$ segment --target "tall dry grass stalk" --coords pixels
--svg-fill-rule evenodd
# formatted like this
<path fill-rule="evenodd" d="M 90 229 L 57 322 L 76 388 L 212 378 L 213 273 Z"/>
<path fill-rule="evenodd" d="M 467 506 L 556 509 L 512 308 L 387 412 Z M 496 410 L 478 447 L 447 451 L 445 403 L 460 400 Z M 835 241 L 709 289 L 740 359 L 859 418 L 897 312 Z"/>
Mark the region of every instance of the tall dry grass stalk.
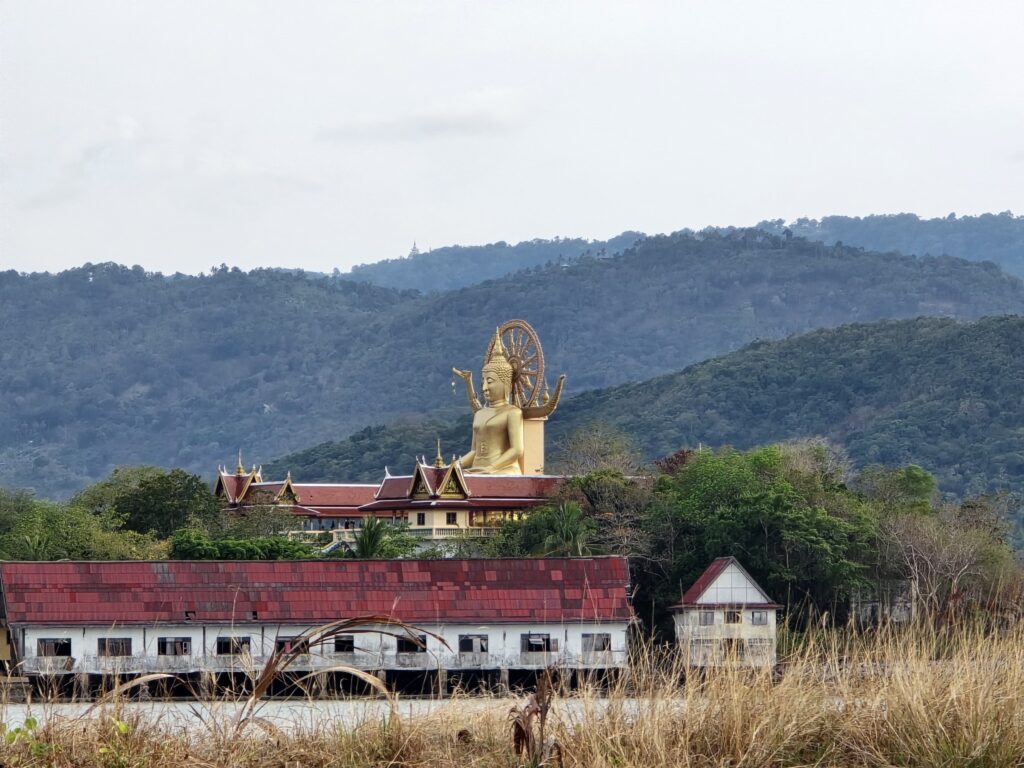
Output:
<path fill-rule="evenodd" d="M 781 674 L 732 666 L 686 677 L 674 658 L 650 649 L 638 651 L 631 675 L 612 684 L 608 691 L 591 688 L 558 696 L 552 701 L 546 729 L 558 743 L 564 765 L 585 767 L 670 766 L 1007 766 L 1024 763 L 1024 629 L 993 633 L 972 625 L 940 631 L 924 628 L 862 636 L 824 629 L 789 641 Z M 352 725 L 326 719 L 314 726 L 274 727 L 250 717 L 245 728 L 218 728 L 213 721 L 184 731 L 132 714 L 115 700 L 71 722 L 53 719 L 7 743 L 0 753 L 4 765 L 105 766 L 453 766 L 517 766 L 530 759 L 514 749 L 506 699 L 463 701 L 456 698 L 432 714 L 404 720 L 400 727 L 388 716 Z"/>

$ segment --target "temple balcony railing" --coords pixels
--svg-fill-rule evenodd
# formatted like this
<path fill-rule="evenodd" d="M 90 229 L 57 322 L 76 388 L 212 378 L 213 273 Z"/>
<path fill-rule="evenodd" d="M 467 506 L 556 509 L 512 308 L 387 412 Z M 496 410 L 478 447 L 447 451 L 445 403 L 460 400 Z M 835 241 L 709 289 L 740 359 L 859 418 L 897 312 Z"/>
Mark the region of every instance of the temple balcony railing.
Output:
<path fill-rule="evenodd" d="M 294 540 L 311 545 L 322 546 L 341 543 L 354 543 L 358 529 L 339 529 L 329 530 L 295 530 L 287 532 L 287 537 Z"/>
<path fill-rule="evenodd" d="M 430 540 L 447 540 L 463 538 L 483 538 L 491 536 L 498 532 L 500 528 L 479 526 L 465 527 L 454 527 L 408 528 L 408 533 L 419 538 Z"/>

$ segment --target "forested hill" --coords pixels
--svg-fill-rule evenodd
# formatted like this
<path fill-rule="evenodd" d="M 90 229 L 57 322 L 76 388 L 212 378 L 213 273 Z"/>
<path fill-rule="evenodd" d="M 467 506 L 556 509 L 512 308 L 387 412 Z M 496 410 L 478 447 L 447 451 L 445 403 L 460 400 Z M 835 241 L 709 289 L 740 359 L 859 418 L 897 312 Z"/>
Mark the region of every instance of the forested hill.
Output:
<path fill-rule="evenodd" d="M 802 218 L 787 224 L 781 220 L 762 222 L 759 227 L 780 235 L 787 228 L 794 234 L 830 244 L 838 242 L 878 251 L 894 251 L 916 255 L 950 255 L 977 261 L 990 260 L 1016 276 L 1024 276 L 1024 217 L 1005 212 L 1000 214 L 923 219 L 913 214 L 875 215 L 864 217 L 829 216 L 819 220 Z"/>
<path fill-rule="evenodd" d="M 105 475 L 113 465 L 149 463 L 211 473 L 216 463 L 230 461 L 240 445 L 255 462 L 346 435 L 367 426 L 462 403 L 451 383 L 451 365 L 477 368 L 492 329 L 503 320 L 523 316 L 539 330 L 551 374 L 568 372 L 570 392 L 646 379 L 738 348 L 757 338 L 773 338 L 851 322 L 922 315 L 979 316 L 1024 311 L 1024 284 L 991 266 L 954 259 L 883 255 L 747 231 L 648 238 L 614 258 L 583 257 L 571 265 L 537 269 L 447 293 L 426 295 L 264 270 L 250 273 L 224 269 L 203 277 L 166 277 L 109 265 L 91 266 L 56 275 L 0 275 L 0 485 L 34 487 L 42 494 L 63 494 Z"/>
<path fill-rule="evenodd" d="M 880 252 L 898 252 L 909 255 L 954 256 L 973 261 L 991 261 L 1013 274 L 1024 278 L 1024 218 L 1005 212 L 1000 214 L 922 219 L 913 214 L 873 215 L 864 217 L 828 216 L 819 220 L 803 218 L 787 223 L 783 220 L 763 221 L 757 227 L 780 236 L 787 232 L 829 245 L 838 242 Z M 502 242 L 479 246 L 451 246 L 355 267 L 340 278 L 364 281 L 380 286 L 433 292 L 461 288 L 538 266 L 567 264 L 585 255 L 601 257 L 618 254 L 644 237 L 642 233 L 626 232 L 607 241 L 592 241 L 576 238 L 526 241 L 513 245 Z M 706 232 L 729 233 L 733 228 L 709 228 Z"/>
<path fill-rule="evenodd" d="M 648 460 L 669 454 L 682 447 L 733 445 L 740 448 L 797 438 L 824 436 L 845 446 L 857 465 L 916 463 L 937 474 L 942 490 L 968 496 L 1000 489 L 1024 491 L 1024 360 L 1024 317 L 999 317 L 966 324 L 947 319 L 930 318 L 851 325 L 779 341 L 756 342 L 742 350 L 648 381 L 584 393 L 566 401 L 548 424 L 548 447 L 556 457 L 563 437 L 592 422 L 608 423 L 631 435 Z M 409 471 L 414 455 L 428 452 L 436 436 L 441 436 L 446 454 L 464 449 L 469 441 L 469 410 L 460 417 L 453 413 L 365 431 L 345 441 L 322 445 L 278 460 L 270 470 L 282 475 L 289 469 L 301 480 L 379 479 L 382 463 L 390 460 L 392 470 Z"/>
<path fill-rule="evenodd" d="M 645 235 L 637 232 L 626 232 L 606 241 L 594 241 L 578 238 L 535 239 L 512 245 L 500 242 L 479 246 L 448 246 L 425 252 L 414 250 L 405 258 L 389 259 L 369 264 L 358 265 L 342 277 L 366 282 L 384 287 L 418 290 L 424 292 L 453 290 L 508 275 L 521 270 L 550 264 L 557 265 L 567 264 L 586 254 L 598 257 L 612 256 L 631 246 Z"/>

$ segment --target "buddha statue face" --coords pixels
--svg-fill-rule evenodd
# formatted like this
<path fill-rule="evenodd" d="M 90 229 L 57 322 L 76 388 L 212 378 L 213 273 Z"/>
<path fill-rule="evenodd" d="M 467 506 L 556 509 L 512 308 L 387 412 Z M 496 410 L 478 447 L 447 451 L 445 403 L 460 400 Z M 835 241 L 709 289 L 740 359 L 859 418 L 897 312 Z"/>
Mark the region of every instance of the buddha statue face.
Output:
<path fill-rule="evenodd" d="M 491 405 L 498 405 L 508 402 L 508 393 L 509 387 L 498 371 L 485 367 L 482 372 L 481 376 L 482 382 L 482 391 L 487 402 Z"/>

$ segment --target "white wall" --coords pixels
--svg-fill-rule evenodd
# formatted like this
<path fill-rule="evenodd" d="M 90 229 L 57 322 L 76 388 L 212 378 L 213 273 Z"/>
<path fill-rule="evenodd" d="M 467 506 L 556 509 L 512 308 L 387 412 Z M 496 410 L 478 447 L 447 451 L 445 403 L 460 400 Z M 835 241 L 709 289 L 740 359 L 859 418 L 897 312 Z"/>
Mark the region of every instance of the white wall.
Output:
<path fill-rule="evenodd" d="M 276 638 L 297 636 L 307 630 L 309 626 L 256 624 L 210 625 L 190 623 L 178 625 L 92 627 L 78 628 L 31 627 L 12 633 L 18 642 L 19 658 L 23 660 L 36 658 L 38 639 L 71 639 L 71 655 L 79 662 L 97 657 L 99 638 L 131 638 L 133 657 L 157 659 L 158 655 L 158 639 L 163 637 L 188 638 L 192 640 L 192 657 L 215 657 L 218 637 L 250 637 L 250 654 L 257 659 L 273 653 Z M 531 633 L 548 634 L 559 641 L 558 657 L 578 657 L 582 655 L 582 634 L 587 633 L 609 633 L 611 642 L 611 658 L 618 664 L 625 664 L 627 626 L 626 622 L 556 624 L 536 623 L 527 624 L 466 624 L 422 625 L 420 629 L 437 634 L 449 644 L 447 649 L 435 638 L 428 635 L 425 664 L 453 663 L 458 651 L 459 636 L 465 634 L 488 636 L 488 653 L 497 667 L 519 663 L 521 635 Z M 396 638 L 376 633 L 354 633 L 355 646 L 360 654 L 382 654 L 394 657 L 397 645 Z M 333 653 L 333 643 L 329 644 L 316 653 Z"/>
<path fill-rule="evenodd" d="M 674 617 L 677 639 L 683 653 L 687 654 L 690 663 L 699 666 L 716 664 L 724 658 L 725 643 L 732 641 L 742 643 L 746 646 L 741 654 L 747 663 L 775 665 L 777 636 L 776 609 L 754 609 L 737 607 L 729 609 L 684 609 L 677 612 Z M 741 623 L 725 623 L 726 610 L 739 611 Z M 767 623 L 763 625 L 756 625 L 751 622 L 754 611 L 764 612 Z M 701 613 L 713 613 L 714 623 L 710 625 L 700 625 Z"/>

